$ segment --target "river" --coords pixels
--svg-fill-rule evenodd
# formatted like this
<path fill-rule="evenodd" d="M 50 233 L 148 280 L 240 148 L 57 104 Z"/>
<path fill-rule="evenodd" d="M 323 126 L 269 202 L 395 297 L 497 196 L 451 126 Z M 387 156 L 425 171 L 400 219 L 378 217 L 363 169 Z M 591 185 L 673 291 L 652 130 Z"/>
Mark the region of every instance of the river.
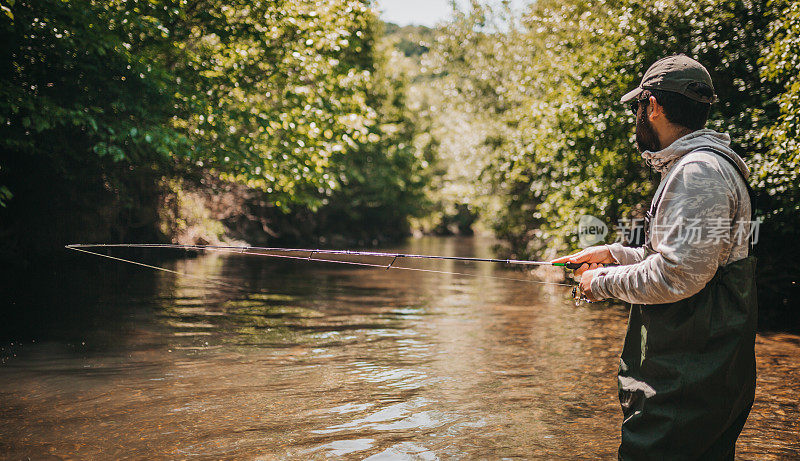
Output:
<path fill-rule="evenodd" d="M 416 267 L 468 273 L 479 277 L 358 267 L 242 255 L 208 255 L 162 261 L 163 267 L 229 284 L 221 285 L 76 253 L 37 279 L 22 283 L 4 297 L 0 374 L 0 457 L 11 459 L 225 458 L 268 459 L 346 458 L 351 459 L 615 459 L 621 421 L 615 375 L 627 318 L 625 306 L 601 303 L 576 307 L 566 287 L 508 280 L 526 276 L 496 265 L 444 261 L 414 262 Z M 756 403 L 737 445 L 737 459 L 787 459 L 800 457 L 800 336 L 763 332 L 756 339 L 759 375 Z M 491 256 L 491 240 L 466 238 L 420 238 L 390 251 L 485 257 Z M 106 253 L 132 258 L 132 252 L 116 248 Z"/>

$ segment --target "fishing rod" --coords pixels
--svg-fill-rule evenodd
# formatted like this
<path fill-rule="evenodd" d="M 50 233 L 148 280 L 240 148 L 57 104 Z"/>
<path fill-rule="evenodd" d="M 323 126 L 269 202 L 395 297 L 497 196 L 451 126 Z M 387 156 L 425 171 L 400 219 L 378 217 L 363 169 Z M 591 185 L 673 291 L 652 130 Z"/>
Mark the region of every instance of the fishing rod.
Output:
<path fill-rule="evenodd" d="M 183 273 L 173 270 L 96 252 L 88 249 L 115 248 L 161 249 L 171 249 L 218 252 L 233 254 L 241 254 L 310 261 L 344 264 L 368 267 L 411 271 L 464 276 L 572 287 L 572 294 L 577 306 L 581 301 L 589 301 L 581 296 L 575 285 L 563 283 L 504 277 L 398 266 L 393 265 L 399 259 L 452 260 L 457 261 L 502 263 L 511 265 L 534 266 L 556 266 L 574 270 L 587 263 L 555 263 L 547 261 L 433 255 L 350 250 L 268 247 L 220 245 L 195 245 L 150 243 L 136 244 L 117 243 L 115 244 L 68 244 L 65 248 L 76 251 L 193 278 L 206 280 L 206 278 Z M 355 261 L 315 258 L 314 255 L 337 255 L 391 258 L 389 264 L 378 264 Z M 229 283 L 207 280 L 216 284 L 231 287 Z M 290 254 L 274 254 L 276 251 Z"/>
<path fill-rule="evenodd" d="M 326 255 L 343 255 L 393 258 L 387 266 L 379 265 L 381 267 L 391 268 L 398 258 L 418 259 L 451 260 L 474 262 L 482 262 L 503 263 L 512 265 L 559 266 L 574 270 L 580 268 L 584 263 L 555 263 L 547 261 L 469 257 L 381 252 L 350 250 L 317 249 L 270 247 L 242 246 L 212 245 L 154 244 L 69 244 L 64 247 L 75 250 L 85 248 L 149 248 L 220 251 L 236 253 L 252 252 L 253 250 L 295 253 L 309 253 L 308 257 L 302 257 L 301 259 L 312 258 L 315 254 Z M 263 253 L 255 253 L 264 256 L 279 256 Z M 324 260 L 334 262 L 342 262 L 344 261 Z"/>

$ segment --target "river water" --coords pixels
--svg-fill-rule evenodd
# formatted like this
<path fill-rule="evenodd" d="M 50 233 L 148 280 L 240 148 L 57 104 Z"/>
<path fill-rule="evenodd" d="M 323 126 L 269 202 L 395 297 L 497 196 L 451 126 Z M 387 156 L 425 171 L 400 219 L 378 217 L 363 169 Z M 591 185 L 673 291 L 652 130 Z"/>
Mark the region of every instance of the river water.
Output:
<path fill-rule="evenodd" d="M 627 317 L 625 306 L 604 304 L 574 306 L 566 287 L 507 280 L 527 276 L 493 265 L 442 261 L 416 263 L 416 267 L 481 275 L 476 277 L 369 268 L 241 255 L 207 255 L 161 262 L 165 267 L 236 286 L 220 285 L 75 253 L 64 267 L 53 267 L 40 279 L 20 284 L 6 298 L 0 369 L 0 453 L 4 458 L 103 459 L 135 458 L 356 459 L 610 459 L 616 456 L 621 418 L 617 400 L 615 374 Z M 788 459 L 800 457 L 800 336 L 761 333 L 757 345 L 759 376 L 756 403 L 738 444 L 738 459 Z M 489 239 L 421 238 L 390 251 L 491 257 Z M 133 257 L 129 250 L 107 250 L 118 257 Z"/>

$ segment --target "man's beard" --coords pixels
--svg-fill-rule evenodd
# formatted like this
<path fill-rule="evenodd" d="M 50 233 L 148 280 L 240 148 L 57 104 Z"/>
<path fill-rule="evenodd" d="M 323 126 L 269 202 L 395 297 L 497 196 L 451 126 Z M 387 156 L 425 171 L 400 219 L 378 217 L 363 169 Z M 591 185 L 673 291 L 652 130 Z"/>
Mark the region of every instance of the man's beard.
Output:
<path fill-rule="evenodd" d="M 637 117 L 636 132 L 635 138 L 637 147 L 640 152 L 649 151 L 653 152 L 661 150 L 659 139 L 643 108 Z"/>

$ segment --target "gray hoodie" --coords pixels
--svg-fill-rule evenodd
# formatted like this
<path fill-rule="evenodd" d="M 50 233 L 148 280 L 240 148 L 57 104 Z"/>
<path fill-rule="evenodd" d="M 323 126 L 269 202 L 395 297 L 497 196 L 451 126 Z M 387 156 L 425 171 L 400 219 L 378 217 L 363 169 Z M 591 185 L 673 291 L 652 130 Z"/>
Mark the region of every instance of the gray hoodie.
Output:
<path fill-rule="evenodd" d="M 656 152 L 645 151 L 642 155 L 655 170 L 661 173 L 661 181 L 653 199 L 662 196 L 651 223 L 649 243 L 640 248 L 625 247 L 618 243 L 608 245 L 609 251 L 621 266 L 600 268 L 591 282 L 591 293 L 598 298 L 616 298 L 635 304 L 657 304 L 674 302 L 691 296 L 700 291 L 714 275 L 719 267 L 747 256 L 750 237 L 751 206 L 747 188 L 740 174 L 730 162 L 703 148 L 712 148 L 732 158 L 746 179 L 750 174 L 743 160 L 730 148 L 730 136 L 707 129 L 702 129 L 681 137 L 666 148 Z"/>

